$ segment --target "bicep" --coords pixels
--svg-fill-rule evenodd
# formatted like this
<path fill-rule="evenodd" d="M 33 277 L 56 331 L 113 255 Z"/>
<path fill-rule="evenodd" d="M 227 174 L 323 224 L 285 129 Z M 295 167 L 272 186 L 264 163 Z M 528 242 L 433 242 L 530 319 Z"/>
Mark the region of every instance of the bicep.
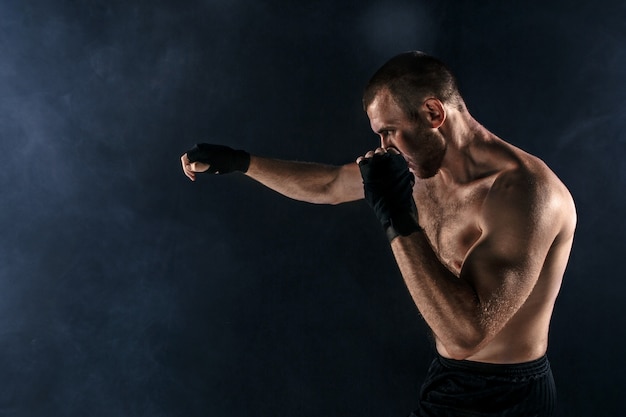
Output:
<path fill-rule="evenodd" d="M 495 331 L 502 327 L 515 313 L 528 297 L 537 281 L 540 272 L 541 264 L 538 256 L 533 256 L 532 251 L 522 242 L 515 246 L 511 241 L 507 244 L 501 244 L 502 239 L 495 233 L 480 240 L 467 256 L 461 271 L 460 278 L 469 283 L 475 291 L 479 304 L 481 318 L 485 325 Z"/>
<path fill-rule="evenodd" d="M 481 319 L 487 330 L 493 334 L 500 330 L 524 303 L 532 291 L 539 277 L 544 261 L 555 236 L 554 223 L 550 221 L 550 213 L 543 201 L 525 190 L 509 195 L 513 190 L 508 190 L 500 195 L 488 197 L 483 208 L 483 234 L 470 250 L 463 264 L 460 277 L 470 283 L 474 289 L 480 305 Z"/>

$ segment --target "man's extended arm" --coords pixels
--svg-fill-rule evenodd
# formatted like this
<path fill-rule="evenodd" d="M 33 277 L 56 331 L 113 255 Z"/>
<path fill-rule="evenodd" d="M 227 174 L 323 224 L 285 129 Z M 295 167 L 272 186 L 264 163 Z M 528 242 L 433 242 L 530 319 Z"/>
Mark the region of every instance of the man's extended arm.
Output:
<path fill-rule="evenodd" d="M 267 187 L 295 200 L 319 204 L 337 204 L 364 198 L 362 180 L 356 163 L 347 164 L 342 166 L 334 166 L 314 163 L 287 161 L 252 156 L 250 166 L 246 174 Z"/>
<path fill-rule="evenodd" d="M 362 199 L 364 195 L 362 181 L 358 167 L 355 163 L 348 164 L 341 166 L 334 166 L 314 163 L 279 160 L 250 155 L 245 152 L 218 145 L 200 144 L 181 156 L 182 167 L 185 174 L 193 181 L 197 173 L 208 172 L 221 174 L 236 171 L 240 171 L 271 189 L 296 200 L 319 204 L 335 204 Z"/>

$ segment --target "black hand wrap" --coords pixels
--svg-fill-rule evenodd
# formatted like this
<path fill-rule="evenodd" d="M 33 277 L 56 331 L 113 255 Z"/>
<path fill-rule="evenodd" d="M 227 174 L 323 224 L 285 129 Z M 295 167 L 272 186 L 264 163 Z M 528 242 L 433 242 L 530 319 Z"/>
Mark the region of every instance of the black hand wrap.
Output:
<path fill-rule="evenodd" d="M 407 236 L 420 229 L 417 220 L 417 209 L 412 194 L 412 190 L 414 183 L 414 176 L 408 169 L 406 161 L 400 154 L 376 154 L 371 158 L 362 159 L 359 166 L 363 180 L 366 201 L 372 207 L 386 232 L 390 241 L 399 235 Z"/>
<path fill-rule="evenodd" d="M 200 162 L 210 165 L 206 173 L 217 174 L 224 174 L 231 173 L 235 171 L 247 172 L 250 162 L 250 155 L 247 151 L 233 149 L 227 146 L 211 144 L 200 143 L 186 153 L 190 162 Z"/>

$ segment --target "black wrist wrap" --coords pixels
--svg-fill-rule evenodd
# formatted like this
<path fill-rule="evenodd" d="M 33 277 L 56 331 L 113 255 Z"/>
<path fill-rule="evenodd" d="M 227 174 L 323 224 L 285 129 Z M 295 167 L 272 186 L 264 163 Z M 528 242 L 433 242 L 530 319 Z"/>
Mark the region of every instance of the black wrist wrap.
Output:
<path fill-rule="evenodd" d="M 236 171 L 247 172 L 250 162 L 250 155 L 247 151 L 233 149 L 227 146 L 211 144 L 200 143 L 186 153 L 190 162 L 201 162 L 209 165 L 209 169 L 205 172 L 213 174 L 226 174 Z"/>

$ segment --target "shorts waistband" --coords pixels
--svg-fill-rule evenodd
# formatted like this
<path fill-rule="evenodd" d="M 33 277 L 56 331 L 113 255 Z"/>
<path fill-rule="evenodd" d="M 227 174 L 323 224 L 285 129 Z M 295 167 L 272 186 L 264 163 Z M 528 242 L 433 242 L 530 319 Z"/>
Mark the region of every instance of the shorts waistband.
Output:
<path fill-rule="evenodd" d="M 451 370 L 468 371 L 474 373 L 482 373 L 490 375 L 509 377 L 539 377 L 544 375 L 551 370 L 547 356 L 546 354 L 535 360 L 527 362 L 515 364 L 496 364 L 479 362 L 464 360 L 459 360 L 449 359 L 437 354 L 438 360 L 442 366 Z"/>

